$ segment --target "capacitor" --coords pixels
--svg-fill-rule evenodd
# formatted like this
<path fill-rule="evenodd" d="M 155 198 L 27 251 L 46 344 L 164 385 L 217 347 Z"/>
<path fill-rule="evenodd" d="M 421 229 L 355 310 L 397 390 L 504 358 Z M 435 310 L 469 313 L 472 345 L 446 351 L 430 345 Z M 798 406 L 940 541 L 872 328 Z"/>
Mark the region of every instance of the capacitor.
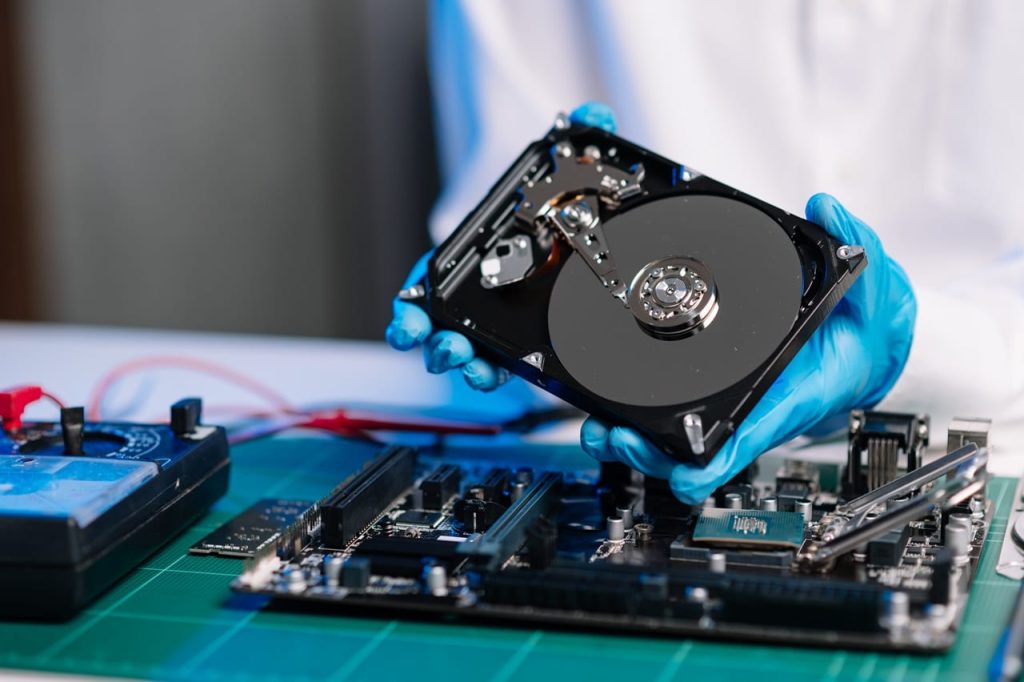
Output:
<path fill-rule="evenodd" d="M 708 567 L 711 572 L 716 573 L 724 573 L 726 569 L 726 554 L 721 552 L 712 552 L 708 558 Z"/>
<path fill-rule="evenodd" d="M 902 591 L 894 591 L 887 594 L 884 607 L 885 611 L 884 623 L 891 629 L 906 627 L 910 622 L 910 602 L 907 593 Z"/>
<path fill-rule="evenodd" d="M 629 530 L 633 528 L 634 522 L 632 509 L 628 507 L 617 507 L 616 510 L 617 516 L 623 520 L 623 526 L 625 530 Z"/>
<path fill-rule="evenodd" d="M 515 474 L 515 479 L 517 482 L 521 482 L 529 486 L 533 481 L 533 470 L 528 467 L 521 467 L 516 469 Z"/>
<path fill-rule="evenodd" d="M 812 514 L 813 508 L 812 501 L 805 498 L 794 501 L 794 511 L 801 513 L 805 523 L 810 523 L 812 519 Z"/>
<path fill-rule="evenodd" d="M 448 580 L 446 571 L 444 567 L 437 564 L 424 566 L 423 579 L 425 592 L 436 597 L 442 597 L 448 595 Z"/>
<path fill-rule="evenodd" d="M 324 580 L 324 584 L 328 587 L 334 588 L 339 587 L 341 571 L 343 563 L 342 559 L 333 555 L 329 555 L 324 557 L 322 565 L 322 572 Z"/>
<path fill-rule="evenodd" d="M 306 581 L 304 572 L 301 568 L 291 567 L 285 570 L 285 576 L 287 580 L 287 589 L 293 593 L 300 593 L 306 590 Z"/>
<path fill-rule="evenodd" d="M 636 541 L 639 546 L 650 542 L 653 532 L 653 526 L 648 523 L 636 523 L 634 526 Z"/>
<path fill-rule="evenodd" d="M 743 496 L 738 493 L 727 493 L 724 497 L 725 508 L 730 509 L 743 509 Z"/>
<path fill-rule="evenodd" d="M 528 485 L 528 484 L 523 481 L 517 480 L 512 483 L 510 490 L 510 497 L 513 502 L 518 501 L 524 493 Z"/>
<path fill-rule="evenodd" d="M 970 529 L 959 524 L 954 523 L 950 523 L 946 525 L 945 534 L 945 545 L 954 551 L 956 558 L 955 562 L 962 564 L 968 556 L 970 545 L 970 537 L 971 533 Z"/>
<path fill-rule="evenodd" d="M 778 511 L 778 499 L 774 496 L 767 497 L 761 498 L 760 503 L 760 509 L 764 511 L 769 511 L 773 512 Z"/>
<path fill-rule="evenodd" d="M 614 517 L 607 517 L 607 525 L 608 539 L 612 541 L 620 541 L 624 539 L 624 524 L 623 519 Z"/>
<path fill-rule="evenodd" d="M 960 525 L 968 529 L 972 528 L 972 517 L 970 514 L 959 512 L 961 513 L 952 513 L 949 515 L 947 523 Z"/>
<path fill-rule="evenodd" d="M 486 494 L 484 487 L 480 486 L 473 486 L 468 489 L 466 495 L 466 499 L 474 499 L 485 500 Z"/>

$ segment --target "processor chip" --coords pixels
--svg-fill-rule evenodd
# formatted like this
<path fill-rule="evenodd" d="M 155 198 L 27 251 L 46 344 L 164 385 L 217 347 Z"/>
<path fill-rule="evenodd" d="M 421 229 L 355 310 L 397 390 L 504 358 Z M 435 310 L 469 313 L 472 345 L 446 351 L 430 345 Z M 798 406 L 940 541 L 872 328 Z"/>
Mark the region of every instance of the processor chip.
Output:
<path fill-rule="evenodd" d="M 804 535 L 804 522 L 802 513 L 753 510 L 738 510 L 713 508 L 703 510 L 692 534 L 692 542 L 699 544 L 708 544 L 737 547 L 750 546 L 762 547 L 797 548 L 802 544 Z"/>

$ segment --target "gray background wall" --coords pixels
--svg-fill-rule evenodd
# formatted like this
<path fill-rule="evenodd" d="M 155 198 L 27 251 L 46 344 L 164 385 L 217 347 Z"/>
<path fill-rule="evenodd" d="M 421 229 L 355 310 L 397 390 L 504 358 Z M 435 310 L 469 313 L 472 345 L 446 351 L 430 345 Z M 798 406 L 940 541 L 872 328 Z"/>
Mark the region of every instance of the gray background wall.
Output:
<path fill-rule="evenodd" d="M 23 4 L 24 56 L 28 76 L 32 154 L 44 319 L 84 323 L 379 338 L 388 318 L 390 299 L 410 264 L 427 245 L 425 220 L 437 188 L 425 57 L 426 3 L 397 0 L 177 0 L 173 2 L 36 0 Z"/>

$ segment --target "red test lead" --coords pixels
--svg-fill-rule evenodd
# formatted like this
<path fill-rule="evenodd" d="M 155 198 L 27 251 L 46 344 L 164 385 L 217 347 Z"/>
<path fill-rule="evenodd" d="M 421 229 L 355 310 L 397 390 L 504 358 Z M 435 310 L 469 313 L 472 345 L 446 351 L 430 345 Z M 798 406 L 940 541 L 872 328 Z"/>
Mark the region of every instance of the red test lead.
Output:
<path fill-rule="evenodd" d="M 22 425 L 22 417 L 27 406 L 43 398 L 47 398 L 59 407 L 63 407 L 63 403 L 53 395 L 45 391 L 40 385 L 25 385 L 6 389 L 0 392 L 0 424 L 5 431 L 18 431 Z"/>

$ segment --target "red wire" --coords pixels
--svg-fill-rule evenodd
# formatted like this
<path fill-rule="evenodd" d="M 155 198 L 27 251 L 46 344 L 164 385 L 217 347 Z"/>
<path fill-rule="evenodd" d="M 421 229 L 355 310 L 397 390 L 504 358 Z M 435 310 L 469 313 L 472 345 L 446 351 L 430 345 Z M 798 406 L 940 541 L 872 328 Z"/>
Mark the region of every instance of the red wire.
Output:
<path fill-rule="evenodd" d="M 125 377 L 135 372 L 151 369 L 166 369 L 173 368 L 189 370 L 212 375 L 243 388 L 260 397 L 274 406 L 276 410 L 288 413 L 296 413 L 295 408 L 280 394 L 264 384 L 229 368 L 207 361 L 180 356 L 152 356 L 127 362 L 115 367 L 100 379 L 89 398 L 87 412 L 89 421 L 100 421 L 103 400 L 110 388 Z"/>
<path fill-rule="evenodd" d="M 55 404 L 59 409 L 63 409 L 65 407 L 65 403 L 53 394 L 47 391 L 43 391 L 41 396 L 47 399 L 51 402 Z"/>
<path fill-rule="evenodd" d="M 152 369 L 178 368 L 209 374 L 248 390 L 274 406 L 271 410 L 252 408 L 248 410 L 234 406 L 219 406 L 223 410 L 251 418 L 269 418 L 285 416 L 294 416 L 303 418 L 295 426 L 317 429 L 341 435 L 364 435 L 373 430 L 423 431 L 427 432 L 492 434 L 501 430 L 497 425 L 433 422 L 429 420 L 410 420 L 397 416 L 356 413 L 351 414 L 340 408 L 306 411 L 295 408 L 280 394 L 264 384 L 233 370 L 210 362 L 182 356 L 154 356 L 134 360 L 115 367 L 99 380 L 89 399 L 87 412 L 89 421 L 100 421 L 104 397 L 116 383 L 132 373 Z"/>

